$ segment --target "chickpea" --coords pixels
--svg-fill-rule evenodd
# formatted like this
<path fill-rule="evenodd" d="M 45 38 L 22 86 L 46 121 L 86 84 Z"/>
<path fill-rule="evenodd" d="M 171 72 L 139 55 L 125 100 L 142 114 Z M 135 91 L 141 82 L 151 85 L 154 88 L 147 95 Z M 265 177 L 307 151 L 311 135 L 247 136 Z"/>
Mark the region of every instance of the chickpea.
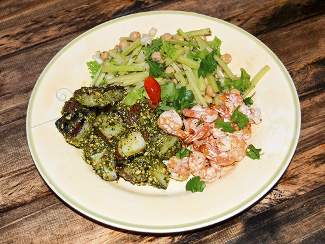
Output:
<path fill-rule="evenodd" d="M 158 61 L 162 59 L 162 55 L 161 52 L 155 51 L 157 52 L 153 52 L 151 56 L 152 60 L 154 61 Z"/>
<path fill-rule="evenodd" d="M 100 58 L 104 61 L 108 58 L 109 54 L 107 51 L 102 52 L 100 54 Z"/>
<path fill-rule="evenodd" d="M 231 62 L 232 58 L 230 54 L 226 53 L 226 54 L 221 55 L 221 57 L 220 57 L 223 62 L 227 64 L 229 64 Z"/>
<path fill-rule="evenodd" d="M 211 96 L 207 95 L 206 95 L 203 97 L 206 102 L 209 103 L 213 103 L 213 98 Z"/>
<path fill-rule="evenodd" d="M 134 39 L 137 39 L 141 37 L 141 36 L 140 32 L 134 31 L 131 33 L 130 32 L 130 37 Z"/>
<path fill-rule="evenodd" d="M 210 85 L 207 85 L 206 89 L 206 93 L 210 96 L 213 97 L 215 97 L 215 94 L 212 89 Z"/>
<path fill-rule="evenodd" d="M 176 78 L 172 78 L 174 79 L 170 80 L 176 84 L 178 83 L 177 79 Z"/>
<path fill-rule="evenodd" d="M 233 93 L 240 95 L 240 91 L 237 89 L 232 89 L 228 92 Z"/>
<path fill-rule="evenodd" d="M 178 35 L 174 37 L 174 39 L 180 41 L 184 41 L 184 38 L 182 36 Z"/>
<path fill-rule="evenodd" d="M 129 44 L 130 43 L 126 40 L 121 40 L 119 44 L 120 49 L 122 49 L 122 50 L 126 48 Z"/>
<path fill-rule="evenodd" d="M 165 33 L 165 35 L 164 33 L 162 37 L 164 41 L 170 41 L 172 39 L 172 35 L 169 33 Z"/>
<path fill-rule="evenodd" d="M 165 71 L 163 72 L 168 73 L 174 73 L 175 71 L 173 67 L 169 66 L 165 69 Z"/>

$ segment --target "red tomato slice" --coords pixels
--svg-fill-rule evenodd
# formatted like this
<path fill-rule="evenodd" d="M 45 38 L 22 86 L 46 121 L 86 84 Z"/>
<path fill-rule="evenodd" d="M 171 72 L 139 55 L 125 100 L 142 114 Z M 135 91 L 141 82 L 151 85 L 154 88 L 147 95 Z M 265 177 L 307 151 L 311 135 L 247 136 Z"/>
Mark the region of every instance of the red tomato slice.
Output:
<path fill-rule="evenodd" d="M 147 77 L 144 82 L 144 86 L 149 97 L 153 104 L 158 104 L 161 100 L 161 88 L 159 84 L 155 79 L 151 77 Z"/>

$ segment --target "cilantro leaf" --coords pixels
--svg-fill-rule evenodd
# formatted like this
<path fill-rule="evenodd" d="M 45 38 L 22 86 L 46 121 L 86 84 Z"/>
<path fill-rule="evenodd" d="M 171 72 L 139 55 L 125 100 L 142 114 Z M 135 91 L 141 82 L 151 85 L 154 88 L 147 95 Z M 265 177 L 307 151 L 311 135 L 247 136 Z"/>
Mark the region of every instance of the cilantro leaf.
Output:
<path fill-rule="evenodd" d="M 91 75 L 92 80 L 93 79 L 100 68 L 102 66 L 95 61 L 90 61 L 86 63 L 89 71 Z"/>
<path fill-rule="evenodd" d="M 225 78 L 225 87 L 229 87 L 229 89 L 237 89 L 242 93 L 246 90 L 251 86 L 250 75 L 244 70 L 246 69 L 241 68 L 241 77 L 236 80 L 233 80 L 229 78 Z"/>
<path fill-rule="evenodd" d="M 210 53 L 201 61 L 200 66 L 198 72 L 199 77 L 201 76 L 205 77 L 208 74 L 210 74 L 214 72 L 217 67 L 217 63 L 214 58 L 213 55 L 215 54 L 216 50 L 215 50 Z"/>
<path fill-rule="evenodd" d="M 172 110 L 175 108 L 173 107 L 168 105 L 164 102 L 160 102 L 157 108 L 161 110 L 166 111 Z"/>
<path fill-rule="evenodd" d="M 166 41 L 162 41 L 161 52 L 163 56 L 172 58 L 173 59 L 175 58 L 176 48 L 170 43 Z"/>
<path fill-rule="evenodd" d="M 246 149 L 246 155 L 253 159 L 260 159 L 260 153 L 261 149 L 256 149 L 251 143 L 248 147 L 248 149 L 250 149 L 248 152 Z"/>
<path fill-rule="evenodd" d="M 166 85 L 162 85 L 161 88 L 161 98 L 163 102 L 173 102 L 176 98 L 177 100 L 178 94 L 178 90 L 177 92 L 176 84 L 174 82 L 170 82 L 170 83 Z"/>
<path fill-rule="evenodd" d="M 143 49 L 146 53 L 145 52 L 145 57 L 148 59 L 152 54 L 153 52 L 158 51 L 159 51 L 161 46 L 163 45 L 163 41 L 162 38 L 158 38 L 153 40 L 151 45 L 147 47 L 145 46 L 142 47 L 142 51 Z"/>
<path fill-rule="evenodd" d="M 201 181 L 201 178 L 198 176 L 192 178 L 187 182 L 186 187 L 186 191 L 191 191 L 192 193 L 197 192 L 203 192 L 204 189 L 206 185 L 205 181 Z"/>
<path fill-rule="evenodd" d="M 192 91 L 188 90 L 187 91 L 185 86 L 184 86 L 178 89 L 176 87 L 175 83 L 171 82 L 168 84 L 162 85 L 161 88 L 161 99 L 164 104 L 160 105 L 160 109 L 165 110 L 170 110 L 169 104 L 168 106 L 167 103 L 172 103 L 172 109 L 177 109 L 175 110 L 183 109 L 191 107 L 194 100 L 194 95 Z"/>
<path fill-rule="evenodd" d="M 192 102 L 194 101 L 194 95 L 192 91 L 191 90 L 187 90 L 185 86 L 184 86 L 179 89 L 177 89 L 178 93 L 178 95 L 177 100 L 174 100 L 173 102 L 173 106 L 177 109 L 184 109 L 188 108 L 192 106 Z"/>
<path fill-rule="evenodd" d="M 125 96 L 124 100 L 124 104 L 128 105 L 132 105 L 136 103 L 138 101 L 136 100 L 141 100 L 145 98 L 145 89 L 143 86 L 142 88 L 135 90 L 137 89 L 133 89 Z"/>
<path fill-rule="evenodd" d="M 185 157 L 188 157 L 190 155 L 191 151 L 185 147 L 182 147 L 180 151 L 178 151 L 175 155 L 177 158 L 182 159 Z"/>
<path fill-rule="evenodd" d="M 253 105 L 253 102 L 252 97 L 247 97 L 242 100 L 244 101 L 245 105 L 249 106 Z"/>
<path fill-rule="evenodd" d="M 248 117 L 244 114 L 239 111 L 240 105 L 235 109 L 235 110 L 232 115 L 231 117 L 231 121 L 234 123 L 238 123 L 237 124 L 239 128 L 239 130 L 245 129 L 244 128 L 244 126 L 247 126 L 249 121 Z"/>
<path fill-rule="evenodd" d="M 230 122 L 226 122 L 218 118 L 215 122 L 216 127 L 220 129 L 222 130 L 220 131 L 227 132 L 231 133 L 235 131 L 235 128 L 233 128 Z"/>
<path fill-rule="evenodd" d="M 155 62 L 149 59 L 147 59 L 147 61 L 149 65 L 149 76 L 154 77 L 158 77 L 163 75 L 164 73 L 164 65 L 157 62 Z"/>
<path fill-rule="evenodd" d="M 210 45 L 212 49 L 216 51 L 216 54 L 220 57 L 221 55 L 220 50 L 221 40 L 215 36 L 213 41 L 212 41 L 211 45 Z"/>

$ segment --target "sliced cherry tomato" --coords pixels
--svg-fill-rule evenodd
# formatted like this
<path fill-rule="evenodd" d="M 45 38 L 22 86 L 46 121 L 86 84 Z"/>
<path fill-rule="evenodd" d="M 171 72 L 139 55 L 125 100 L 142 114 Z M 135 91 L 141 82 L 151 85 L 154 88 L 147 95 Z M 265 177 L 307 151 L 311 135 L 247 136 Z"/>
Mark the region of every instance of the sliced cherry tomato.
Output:
<path fill-rule="evenodd" d="M 161 88 L 159 84 L 155 79 L 151 77 L 147 77 L 144 82 L 144 86 L 149 97 L 153 104 L 158 104 L 161 100 Z"/>

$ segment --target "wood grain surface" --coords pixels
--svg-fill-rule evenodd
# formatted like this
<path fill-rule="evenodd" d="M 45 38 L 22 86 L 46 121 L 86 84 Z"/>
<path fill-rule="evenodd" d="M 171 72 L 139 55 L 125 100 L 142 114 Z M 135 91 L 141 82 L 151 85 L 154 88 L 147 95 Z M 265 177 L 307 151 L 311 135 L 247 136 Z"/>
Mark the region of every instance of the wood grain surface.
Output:
<path fill-rule="evenodd" d="M 268 0 L 264 1 L 256 0 L 183 0 L 113 0 L 85 1 L 49 0 L 45 1 L 35 0 L 1 0 L 0 5 L 0 203 L 0 243 L 143 243 L 147 242 L 160 243 L 325 243 L 325 176 L 325 14 L 325 1 L 321 0 Z M 154 10 L 179 10 L 195 12 L 222 19 L 238 26 L 249 32 L 265 43 L 282 61 L 291 75 L 297 90 L 300 102 L 302 118 L 301 133 L 297 149 L 287 170 L 275 187 L 262 199 L 248 210 L 226 221 L 201 229 L 182 233 L 168 234 L 144 234 L 122 230 L 101 224 L 84 216 L 61 201 L 44 182 L 37 170 L 30 154 L 26 137 L 26 111 L 32 90 L 40 74 L 52 57 L 66 44 L 82 33 L 99 24 L 112 19 L 130 14 Z"/>

